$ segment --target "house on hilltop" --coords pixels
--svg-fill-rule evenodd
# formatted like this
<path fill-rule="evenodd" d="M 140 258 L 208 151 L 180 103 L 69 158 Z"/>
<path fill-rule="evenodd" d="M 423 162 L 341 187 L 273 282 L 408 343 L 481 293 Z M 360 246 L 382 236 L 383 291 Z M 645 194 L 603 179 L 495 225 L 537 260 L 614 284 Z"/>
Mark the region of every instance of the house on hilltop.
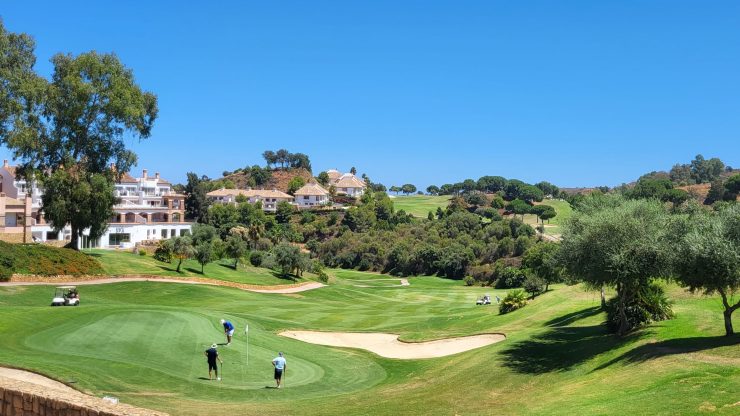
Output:
<path fill-rule="evenodd" d="M 300 208 L 305 208 L 328 205 L 330 201 L 330 196 L 329 192 L 317 183 L 312 182 L 305 185 L 299 189 L 294 194 L 294 203 Z"/>
<path fill-rule="evenodd" d="M 329 185 L 335 187 L 337 195 L 345 195 L 353 197 L 359 197 L 363 195 L 368 185 L 362 180 L 358 178 L 352 173 L 342 173 L 335 169 L 330 170 L 326 171 L 329 178 Z"/>
<path fill-rule="evenodd" d="M 263 210 L 267 212 L 275 212 L 278 203 L 284 201 L 289 202 L 293 202 L 293 196 L 275 189 L 271 190 L 239 189 L 226 189 L 222 188 L 206 194 L 207 198 L 214 203 L 227 204 L 236 204 L 238 195 L 246 198 L 247 202 L 254 204 L 261 202 Z"/>

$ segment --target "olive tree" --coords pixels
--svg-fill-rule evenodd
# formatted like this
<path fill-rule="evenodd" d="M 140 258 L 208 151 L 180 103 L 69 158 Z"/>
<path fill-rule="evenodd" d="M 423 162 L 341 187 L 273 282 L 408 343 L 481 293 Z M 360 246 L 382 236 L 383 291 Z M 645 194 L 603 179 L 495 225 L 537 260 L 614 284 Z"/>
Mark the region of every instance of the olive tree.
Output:
<path fill-rule="evenodd" d="M 630 329 L 626 309 L 629 303 L 645 289 L 654 279 L 667 276 L 670 272 L 671 258 L 668 240 L 669 216 L 662 204 L 654 200 L 620 200 L 607 204 L 600 204 L 583 211 L 576 211 L 564 228 L 560 259 L 568 274 L 594 287 L 609 286 L 616 288 L 617 294 L 617 333 L 624 336 Z"/>
<path fill-rule="evenodd" d="M 687 218 L 684 224 L 676 227 L 674 274 L 678 281 L 687 286 L 693 291 L 702 291 L 707 294 L 718 293 L 722 300 L 725 330 L 727 336 L 733 335 L 732 313 L 740 307 L 740 299 L 732 299 L 740 288 L 740 205 L 732 205 L 717 213 L 699 211 Z"/>

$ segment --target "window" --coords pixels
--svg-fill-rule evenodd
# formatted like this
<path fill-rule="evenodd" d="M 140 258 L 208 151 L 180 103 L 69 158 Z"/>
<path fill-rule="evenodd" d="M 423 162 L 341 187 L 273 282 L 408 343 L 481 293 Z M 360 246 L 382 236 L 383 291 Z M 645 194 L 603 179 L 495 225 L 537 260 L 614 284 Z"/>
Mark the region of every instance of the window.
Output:
<path fill-rule="evenodd" d="M 116 246 L 114 245 L 119 245 L 122 243 L 126 243 L 130 242 L 130 234 L 128 233 L 112 233 L 110 234 L 109 235 L 109 245 Z"/>
<path fill-rule="evenodd" d="M 309 200 L 309 196 L 307 195 L 306 195 L 302 198 L 305 200 Z"/>
<path fill-rule="evenodd" d="M 51 231 L 46 233 L 46 240 L 57 240 L 59 239 L 58 232 Z"/>
<path fill-rule="evenodd" d="M 161 231 L 161 235 L 163 239 L 166 239 L 168 234 L 167 231 L 167 229 L 162 229 Z"/>

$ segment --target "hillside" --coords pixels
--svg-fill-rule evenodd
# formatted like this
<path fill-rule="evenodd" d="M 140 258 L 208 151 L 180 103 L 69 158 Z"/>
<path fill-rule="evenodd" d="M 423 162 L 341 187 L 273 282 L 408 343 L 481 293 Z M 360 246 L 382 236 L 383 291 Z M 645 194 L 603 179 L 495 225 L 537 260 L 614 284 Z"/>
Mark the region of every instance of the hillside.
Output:
<path fill-rule="evenodd" d="M 276 189 L 287 193 L 289 182 L 296 176 L 303 178 L 307 182 L 311 180 L 314 176 L 308 170 L 301 168 L 291 168 L 293 169 L 281 170 L 275 170 L 271 171 L 271 176 L 266 184 L 258 187 L 259 188 L 270 189 Z M 235 172 L 220 179 L 232 181 L 238 189 L 245 189 L 251 186 L 250 176 L 248 172 Z"/>
<path fill-rule="evenodd" d="M 85 254 L 74 250 L 37 244 L 11 244 L 0 241 L 0 280 L 12 274 L 23 274 L 53 276 L 58 275 L 82 275 L 101 274 L 103 270 L 99 263 L 94 259 Z"/>

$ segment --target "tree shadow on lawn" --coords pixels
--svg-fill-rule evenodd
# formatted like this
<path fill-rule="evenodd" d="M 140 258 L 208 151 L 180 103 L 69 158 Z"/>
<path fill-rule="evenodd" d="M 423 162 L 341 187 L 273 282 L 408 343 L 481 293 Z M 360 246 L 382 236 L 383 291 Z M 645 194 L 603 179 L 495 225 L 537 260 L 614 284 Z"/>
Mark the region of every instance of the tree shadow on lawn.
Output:
<path fill-rule="evenodd" d="M 633 341 L 641 337 L 639 333 L 620 338 L 608 332 L 605 325 L 594 325 L 590 326 L 566 327 L 555 327 L 530 339 L 518 342 L 502 352 L 505 366 L 518 373 L 539 374 L 557 371 L 566 371 L 596 356 Z"/>
<path fill-rule="evenodd" d="M 550 320 L 545 323 L 546 326 L 551 327 L 558 327 L 562 326 L 569 325 L 579 320 L 589 317 L 597 315 L 603 312 L 603 309 L 599 306 L 595 306 L 582 310 L 573 312 Z"/>
<path fill-rule="evenodd" d="M 599 370 L 620 362 L 631 363 L 640 363 L 649 360 L 671 355 L 697 352 L 727 346 L 740 345 L 740 333 L 733 336 L 699 337 L 679 338 L 657 342 L 653 342 L 641 345 L 599 366 L 594 370 Z"/>

